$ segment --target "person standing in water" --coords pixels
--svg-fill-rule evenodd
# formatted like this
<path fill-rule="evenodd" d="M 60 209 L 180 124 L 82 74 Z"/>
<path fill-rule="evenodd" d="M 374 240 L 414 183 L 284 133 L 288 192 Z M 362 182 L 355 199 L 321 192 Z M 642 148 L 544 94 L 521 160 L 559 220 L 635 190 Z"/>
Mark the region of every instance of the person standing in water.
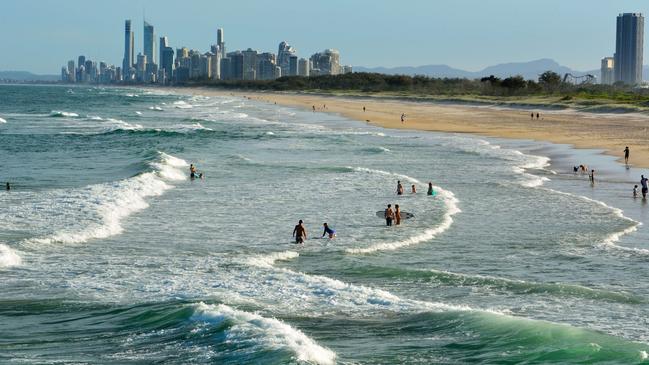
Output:
<path fill-rule="evenodd" d="M 394 213 L 395 219 L 396 222 L 395 222 L 397 226 L 400 225 L 401 221 L 401 212 L 398 204 L 396 204 Z"/>
<path fill-rule="evenodd" d="M 404 189 L 400 181 L 398 181 L 397 188 L 397 192 L 396 190 L 397 195 L 403 195 L 404 191 Z"/>
<path fill-rule="evenodd" d="M 591 184 L 594 184 L 595 183 L 595 179 L 594 174 L 595 174 L 595 170 L 591 170 L 590 174 L 589 175 L 589 182 L 590 180 Z"/>
<path fill-rule="evenodd" d="M 336 235 L 335 230 L 329 227 L 327 223 L 325 223 L 323 224 L 324 228 L 324 233 L 323 231 L 322 237 L 325 237 L 323 236 L 328 235 L 329 239 L 331 239 L 335 238 Z"/>
<path fill-rule="evenodd" d="M 295 243 L 298 244 L 303 244 L 304 242 L 307 238 L 307 232 L 302 220 L 299 220 L 298 225 L 295 226 L 293 233 L 293 237 L 295 237 Z"/>
<path fill-rule="evenodd" d="M 386 209 L 385 212 L 386 226 L 392 226 L 392 222 L 394 218 L 395 217 L 394 212 L 391 206 L 391 204 L 388 204 Z"/>
<path fill-rule="evenodd" d="M 638 185 L 634 185 L 633 192 L 633 197 L 636 198 L 638 197 Z"/>
<path fill-rule="evenodd" d="M 428 184 L 428 188 L 427 195 L 431 196 L 435 194 L 434 193 L 432 182 L 429 182 Z"/>
<path fill-rule="evenodd" d="M 190 178 L 193 179 L 196 177 L 196 167 L 192 164 L 190 164 Z"/>
<path fill-rule="evenodd" d="M 9 182 L 7 182 L 6 185 L 6 190 L 9 191 L 11 190 L 11 187 Z"/>
<path fill-rule="evenodd" d="M 643 176 L 645 175 L 641 175 L 641 179 L 640 182 L 642 189 L 642 193 L 643 199 L 646 199 L 647 194 L 649 191 L 648 183 L 648 179 Z"/>
<path fill-rule="evenodd" d="M 630 152 L 630 150 L 628 146 L 624 148 L 624 154 L 625 164 L 629 164 L 628 163 Z"/>
<path fill-rule="evenodd" d="M 411 192 L 412 194 L 416 194 L 416 186 L 414 183 L 411 187 Z"/>

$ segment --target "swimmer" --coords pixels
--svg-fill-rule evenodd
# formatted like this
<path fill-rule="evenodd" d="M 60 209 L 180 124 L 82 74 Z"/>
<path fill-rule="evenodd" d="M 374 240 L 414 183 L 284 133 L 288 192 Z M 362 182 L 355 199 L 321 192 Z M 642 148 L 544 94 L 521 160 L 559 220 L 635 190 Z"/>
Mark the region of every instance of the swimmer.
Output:
<path fill-rule="evenodd" d="M 324 233 L 323 231 L 322 237 L 325 237 L 323 236 L 328 235 L 329 239 L 331 239 L 335 238 L 336 235 L 335 230 L 329 227 L 327 223 L 325 223 L 323 224 L 324 228 Z"/>
<path fill-rule="evenodd" d="M 299 220 L 298 225 L 295 226 L 293 233 L 293 237 L 295 237 L 295 243 L 298 244 L 303 244 L 304 242 L 307 238 L 307 232 L 302 220 Z"/>
<path fill-rule="evenodd" d="M 400 181 L 398 181 L 397 188 L 397 192 L 396 190 L 397 195 L 403 195 L 404 189 Z"/>
<path fill-rule="evenodd" d="M 394 212 L 392 209 L 391 204 L 388 204 L 386 209 L 385 212 L 386 226 L 392 226 L 392 222 L 394 218 Z"/>
<path fill-rule="evenodd" d="M 196 177 L 196 169 L 194 165 L 192 164 L 190 164 L 190 178 L 193 179 Z"/>
<path fill-rule="evenodd" d="M 413 184 L 411 187 L 411 192 L 412 194 L 416 194 L 416 185 Z"/>
<path fill-rule="evenodd" d="M 575 166 L 573 166 L 573 173 L 576 174 L 578 173 L 579 169 L 579 167 Z"/>
<path fill-rule="evenodd" d="M 432 196 L 434 193 L 432 182 L 429 182 L 428 184 L 428 188 L 427 195 Z"/>
<path fill-rule="evenodd" d="M 396 223 L 396 225 L 400 225 L 401 219 L 401 212 L 398 204 L 395 205 L 395 210 L 394 214 Z"/>

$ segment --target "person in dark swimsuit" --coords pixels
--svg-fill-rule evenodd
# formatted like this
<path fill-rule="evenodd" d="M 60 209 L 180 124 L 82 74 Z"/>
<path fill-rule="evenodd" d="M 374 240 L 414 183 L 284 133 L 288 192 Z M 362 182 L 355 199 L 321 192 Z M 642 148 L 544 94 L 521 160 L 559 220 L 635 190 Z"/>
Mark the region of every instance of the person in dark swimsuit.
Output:
<path fill-rule="evenodd" d="M 325 223 L 323 224 L 324 228 L 324 231 L 322 235 L 323 238 L 327 234 L 329 238 L 332 239 L 336 236 L 336 231 L 329 227 L 327 223 Z"/>
<path fill-rule="evenodd" d="M 293 237 L 295 237 L 295 243 L 298 244 L 303 244 L 304 242 L 307 238 L 307 232 L 302 220 L 299 220 L 298 225 L 295 226 L 293 233 Z"/>

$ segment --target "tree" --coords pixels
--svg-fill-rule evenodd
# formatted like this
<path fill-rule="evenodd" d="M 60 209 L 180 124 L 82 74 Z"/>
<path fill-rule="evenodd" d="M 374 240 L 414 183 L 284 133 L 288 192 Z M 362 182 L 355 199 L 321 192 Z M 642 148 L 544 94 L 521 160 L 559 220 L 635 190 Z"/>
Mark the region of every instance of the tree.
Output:
<path fill-rule="evenodd" d="M 526 84 L 527 84 L 525 80 L 522 76 L 518 75 L 516 76 L 511 76 L 507 78 L 504 79 L 501 84 L 504 88 L 508 89 L 510 92 L 514 92 L 521 89 L 525 88 Z"/>
<path fill-rule="evenodd" d="M 548 70 L 541 74 L 538 79 L 539 83 L 547 90 L 552 91 L 556 91 L 562 83 L 561 76 L 557 73 L 553 71 Z"/>

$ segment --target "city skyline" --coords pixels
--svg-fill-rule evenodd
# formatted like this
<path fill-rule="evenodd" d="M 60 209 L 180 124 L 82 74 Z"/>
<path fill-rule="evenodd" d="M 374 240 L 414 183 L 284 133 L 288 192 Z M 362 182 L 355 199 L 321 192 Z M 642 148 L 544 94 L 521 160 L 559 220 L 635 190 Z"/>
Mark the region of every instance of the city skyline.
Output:
<path fill-rule="evenodd" d="M 550 58 L 576 69 L 597 69 L 601 58 L 614 53 L 615 25 L 611 17 L 624 12 L 647 12 L 649 6 L 639 1 L 623 1 L 612 3 L 603 1 L 547 2 L 543 4 L 522 4 L 508 0 L 487 6 L 477 1 L 461 1 L 455 4 L 414 1 L 377 7 L 366 1 L 360 1 L 348 6 L 338 0 L 301 10 L 296 1 L 287 1 L 270 7 L 259 1 L 248 1 L 242 4 L 215 4 L 197 1 L 190 5 L 142 0 L 130 2 L 118 0 L 100 12 L 89 11 L 82 18 L 64 10 L 75 7 L 74 0 L 62 7 L 43 2 L 38 8 L 19 3 L 6 4 L 0 23 L 0 43 L 9 48 L 22 49 L 18 55 L 9 54 L 0 61 L 0 70 L 25 70 L 37 73 L 56 73 L 56 66 L 47 59 L 68 59 L 70 54 L 86 54 L 116 65 L 123 63 L 116 56 L 123 47 L 123 37 L 115 37 L 114 27 L 123 27 L 124 18 L 132 18 L 136 50 L 142 50 L 142 12 L 146 9 L 146 19 L 156 26 L 156 34 L 168 36 L 171 45 L 183 44 L 189 48 L 203 49 L 205 43 L 213 45 L 217 26 L 228 30 L 228 42 L 233 49 L 253 48 L 262 51 L 272 51 L 278 40 L 286 40 L 302 54 L 312 54 L 327 48 L 337 48 L 345 57 L 345 63 L 357 66 L 397 66 L 433 64 L 446 64 L 469 70 L 477 70 L 492 64 Z M 26 24 L 17 20 L 35 18 Z M 345 5 L 347 12 L 336 11 Z M 42 40 L 45 36 L 48 40 L 44 47 Z M 49 57 L 41 57 L 45 51 Z"/>

